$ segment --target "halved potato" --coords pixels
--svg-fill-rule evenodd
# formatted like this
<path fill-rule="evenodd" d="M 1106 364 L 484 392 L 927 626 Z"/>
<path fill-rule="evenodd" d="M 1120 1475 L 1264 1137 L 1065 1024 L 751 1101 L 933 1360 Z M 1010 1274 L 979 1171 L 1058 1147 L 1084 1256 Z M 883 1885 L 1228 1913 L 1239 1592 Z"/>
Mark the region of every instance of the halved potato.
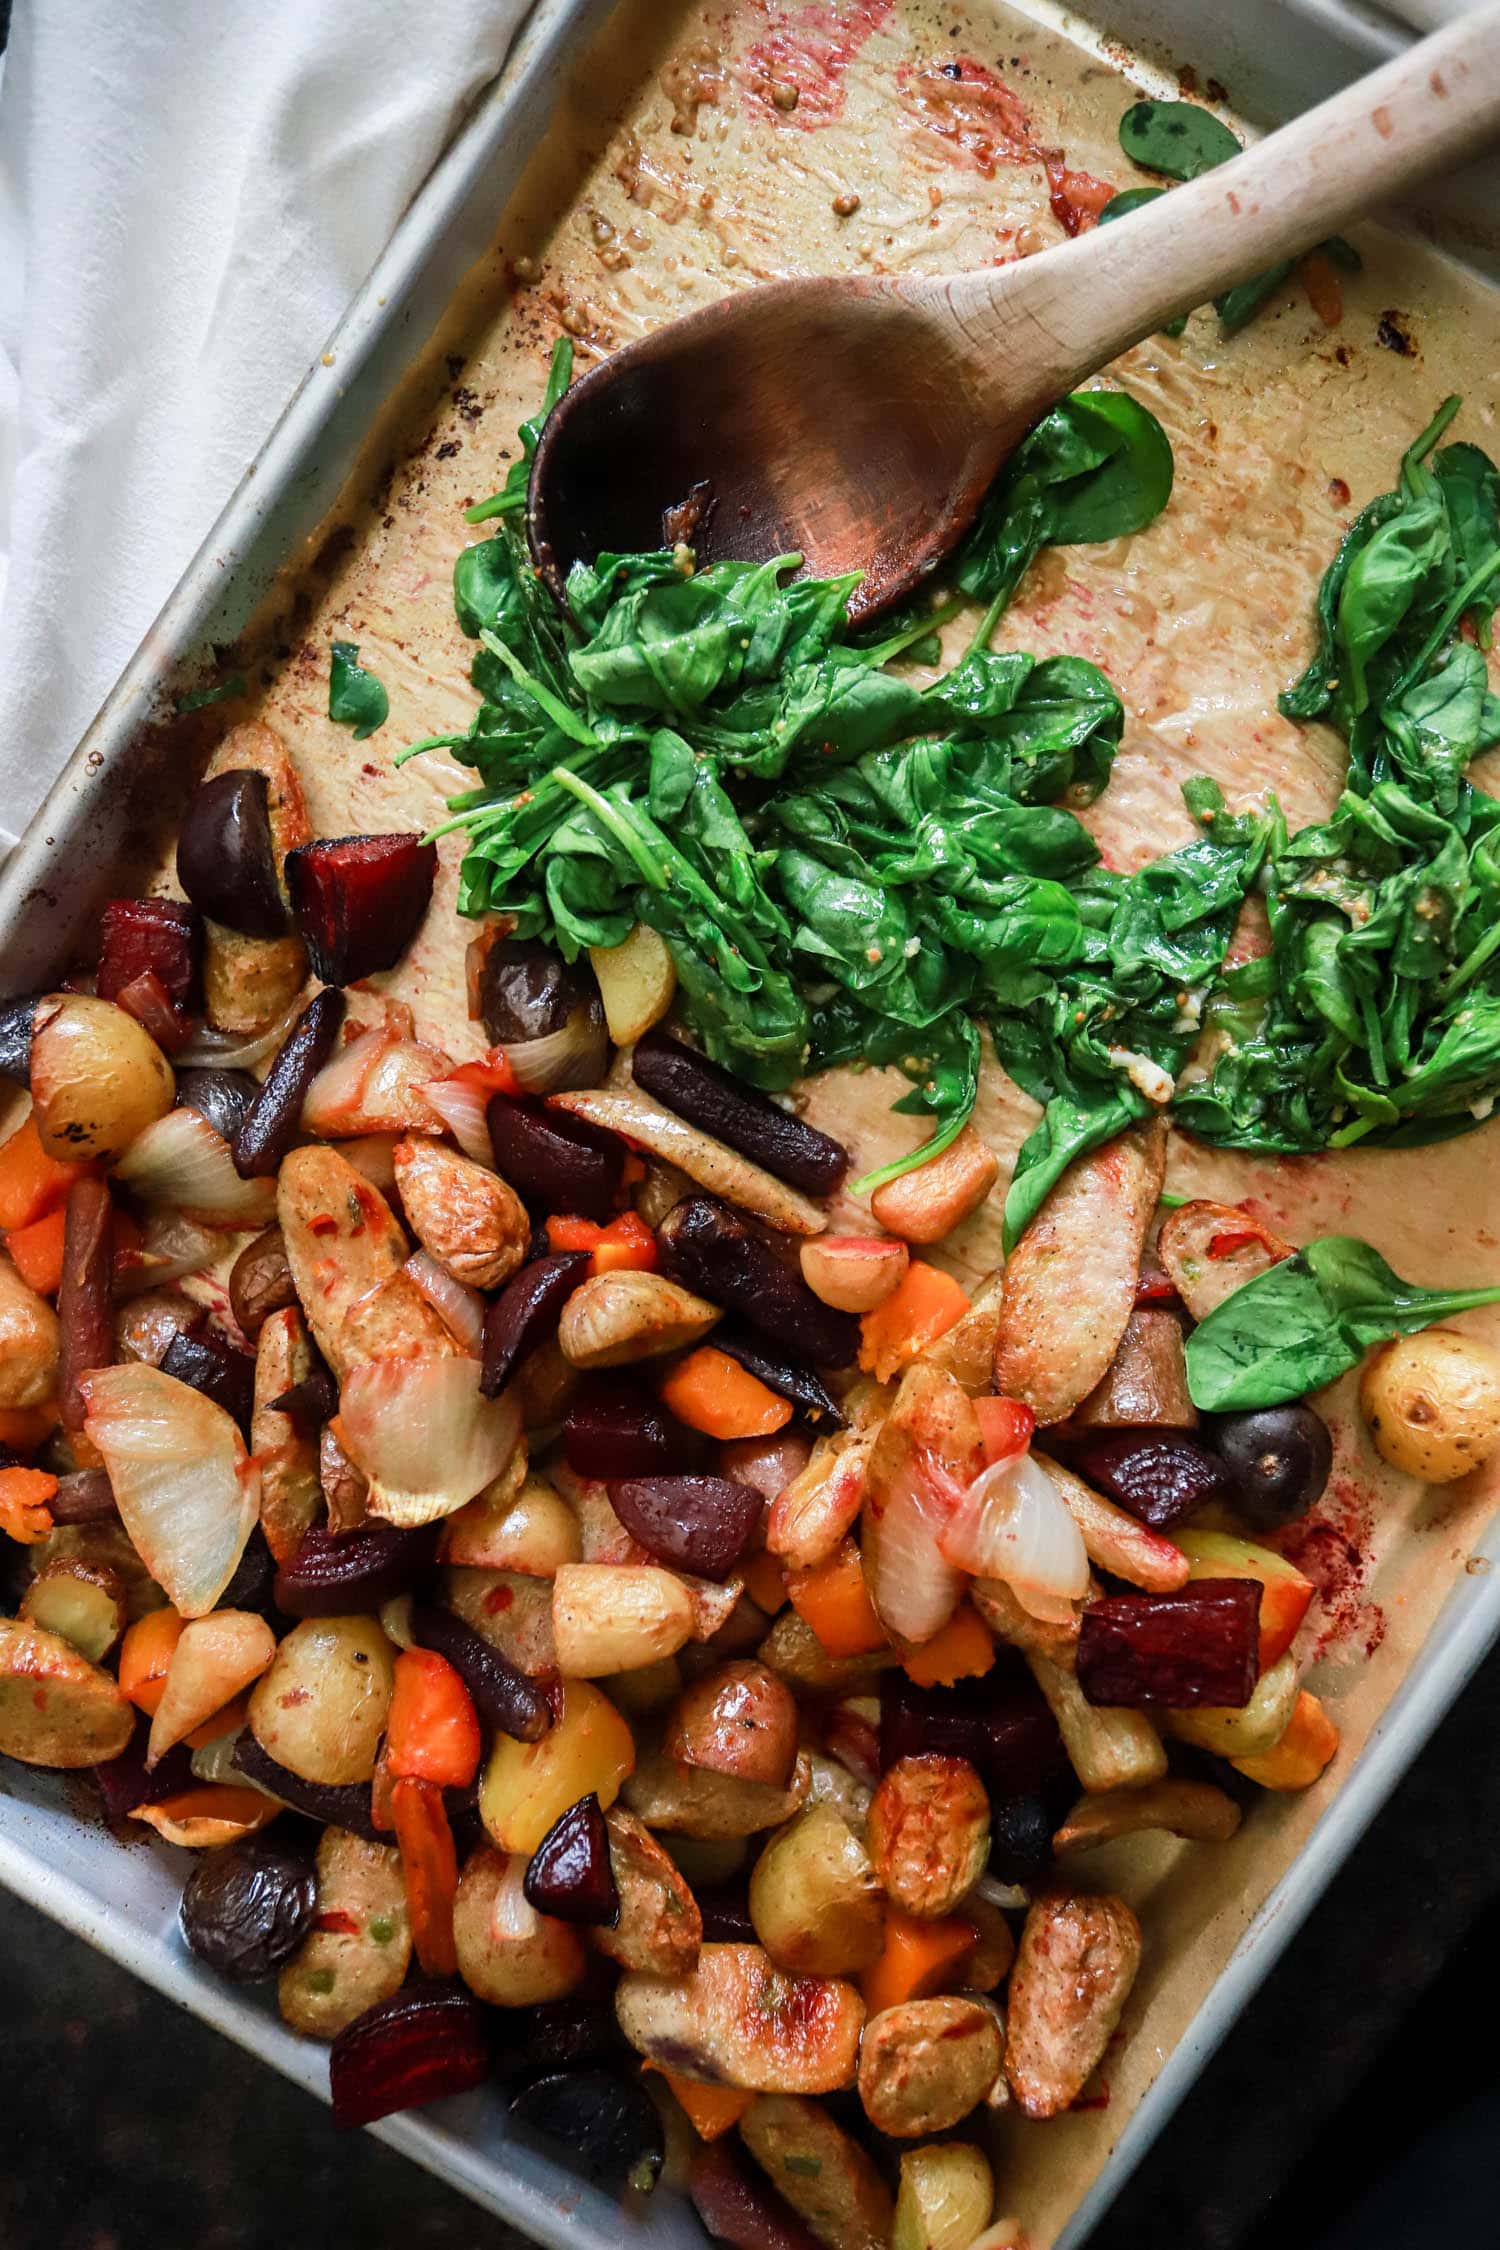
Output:
<path fill-rule="evenodd" d="M 111 1677 L 90 1663 L 63 1637 L 23 1620 L 0 1619 L 0 1752 L 30 1765 L 69 1769 L 95 1766 L 119 1755 L 130 1741 L 136 1713 Z"/>

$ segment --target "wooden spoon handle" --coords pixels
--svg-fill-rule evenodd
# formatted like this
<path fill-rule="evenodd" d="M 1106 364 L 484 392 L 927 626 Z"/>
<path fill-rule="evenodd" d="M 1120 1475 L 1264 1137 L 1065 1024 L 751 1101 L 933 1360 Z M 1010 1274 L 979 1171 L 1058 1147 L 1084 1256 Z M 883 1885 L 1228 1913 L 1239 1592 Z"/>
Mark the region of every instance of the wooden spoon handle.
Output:
<path fill-rule="evenodd" d="M 1475 9 L 1223 165 L 1117 222 L 1016 266 L 960 275 L 941 285 L 973 348 L 976 389 L 1009 421 L 1023 399 L 1038 409 L 1169 320 L 1282 258 L 1302 252 L 1342 224 L 1474 153 L 1500 130 L 1500 5 Z"/>

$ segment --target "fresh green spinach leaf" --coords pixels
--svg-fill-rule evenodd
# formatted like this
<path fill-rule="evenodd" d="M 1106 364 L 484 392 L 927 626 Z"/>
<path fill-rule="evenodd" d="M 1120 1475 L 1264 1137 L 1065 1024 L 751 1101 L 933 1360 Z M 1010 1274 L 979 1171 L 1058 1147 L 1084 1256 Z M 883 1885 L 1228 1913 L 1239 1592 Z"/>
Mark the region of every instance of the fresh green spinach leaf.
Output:
<path fill-rule="evenodd" d="M 1352 1236 L 1321 1237 L 1234 1291 L 1190 1333 L 1186 1348 L 1190 1395 L 1201 1411 L 1247 1411 L 1279 1404 L 1325 1386 L 1355 1366 L 1371 1344 L 1415 1332 L 1466 1310 L 1500 1300 L 1500 1284 L 1466 1290 L 1430 1290 L 1400 1278 L 1372 1247 Z"/>
<path fill-rule="evenodd" d="M 1119 126 L 1119 141 L 1125 154 L 1145 169 L 1154 170 L 1180 182 L 1196 178 L 1240 153 L 1242 147 L 1235 135 L 1211 111 L 1187 101 L 1140 100 L 1125 111 Z"/>
<path fill-rule="evenodd" d="M 572 339 L 563 335 L 554 346 L 542 402 L 538 412 L 520 425 L 519 436 L 522 452 L 511 464 L 501 490 L 483 502 L 477 503 L 465 511 L 465 520 L 474 525 L 504 515 L 524 513 L 531 466 L 545 421 L 571 383 L 574 355 Z"/>
<path fill-rule="evenodd" d="M 389 698 L 384 684 L 358 662 L 358 644 L 337 640 L 332 644 L 328 712 L 330 719 L 352 727 L 355 741 L 363 741 L 384 724 L 389 712 Z"/>

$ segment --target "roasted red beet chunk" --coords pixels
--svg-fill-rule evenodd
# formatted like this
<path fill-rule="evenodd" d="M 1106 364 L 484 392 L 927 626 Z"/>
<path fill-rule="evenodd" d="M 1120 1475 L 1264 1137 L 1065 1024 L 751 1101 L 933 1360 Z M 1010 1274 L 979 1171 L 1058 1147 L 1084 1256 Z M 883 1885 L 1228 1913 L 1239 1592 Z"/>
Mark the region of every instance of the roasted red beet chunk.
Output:
<path fill-rule="evenodd" d="M 1140 1429 L 1104 1433 L 1081 1442 L 1070 1458 L 1084 1478 L 1152 1528 L 1166 1532 L 1212 1500 L 1229 1498 L 1233 1486 L 1222 1459 L 1184 1432 Z"/>
<path fill-rule="evenodd" d="M 540 1842 L 527 1867 L 523 1886 L 525 1898 L 536 1911 L 567 1921 L 613 1927 L 619 1920 L 620 1900 L 610 1858 L 607 1827 L 596 1795 L 589 1794 L 567 1809 Z"/>
<path fill-rule="evenodd" d="M 1258 1675 L 1259 1617 L 1262 1589 L 1257 1579 L 1201 1579 L 1173 1592 L 1114 1596 L 1091 1602 L 1083 1610 L 1077 1652 L 1077 1675 L 1084 1697 L 1094 1705 L 1145 1708 L 1243 1707 L 1252 1696 Z"/>
<path fill-rule="evenodd" d="M 396 965 L 419 926 L 429 905 L 436 866 L 436 848 L 410 832 L 320 840 L 289 853 L 284 867 L 296 921 L 317 975 L 329 984 L 346 985 Z"/>
<path fill-rule="evenodd" d="M 389 1999 L 370 2007 L 336 2036 L 330 2054 L 330 2080 L 334 2124 L 342 2128 L 361 2126 L 395 2112 L 475 2088 L 488 2077 L 489 2060 L 478 2003 L 461 1987 L 433 1981 L 408 1984 Z"/>
<path fill-rule="evenodd" d="M 99 998 L 115 1001 L 141 978 L 154 974 L 170 1007 L 182 1017 L 190 1013 L 197 976 L 202 923 L 192 907 L 163 898 L 122 898 L 108 901 L 101 918 L 101 946 L 96 985 Z"/>

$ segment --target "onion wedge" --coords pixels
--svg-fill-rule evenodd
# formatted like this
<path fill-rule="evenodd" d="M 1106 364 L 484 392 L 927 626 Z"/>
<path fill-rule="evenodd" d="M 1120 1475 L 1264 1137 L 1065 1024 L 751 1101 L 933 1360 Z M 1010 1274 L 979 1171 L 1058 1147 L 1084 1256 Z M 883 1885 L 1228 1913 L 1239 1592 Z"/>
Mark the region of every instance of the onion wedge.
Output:
<path fill-rule="evenodd" d="M 369 1481 L 369 1513 L 386 1522 L 409 1528 L 450 1516 L 499 1476 L 511 1458 L 520 1434 L 520 1405 L 509 1392 L 489 1401 L 479 1393 L 479 1361 L 463 1356 L 371 1360 L 355 1367 L 344 1382 L 336 1428 L 345 1451 Z"/>
<path fill-rule="evenodd" d="M 79 1380 L 86 1404 L 85 1434 L 102 1456 L 126 1531 L 141 1560 L 183 1618 L 194 1619 L 210 1612 L 229 1583 L 259 1513 L 260 1475 L 234 1422 L 226 1410 L 185 1383 L 143 1363 L 133 1362 L 86 1374 Z"/>

